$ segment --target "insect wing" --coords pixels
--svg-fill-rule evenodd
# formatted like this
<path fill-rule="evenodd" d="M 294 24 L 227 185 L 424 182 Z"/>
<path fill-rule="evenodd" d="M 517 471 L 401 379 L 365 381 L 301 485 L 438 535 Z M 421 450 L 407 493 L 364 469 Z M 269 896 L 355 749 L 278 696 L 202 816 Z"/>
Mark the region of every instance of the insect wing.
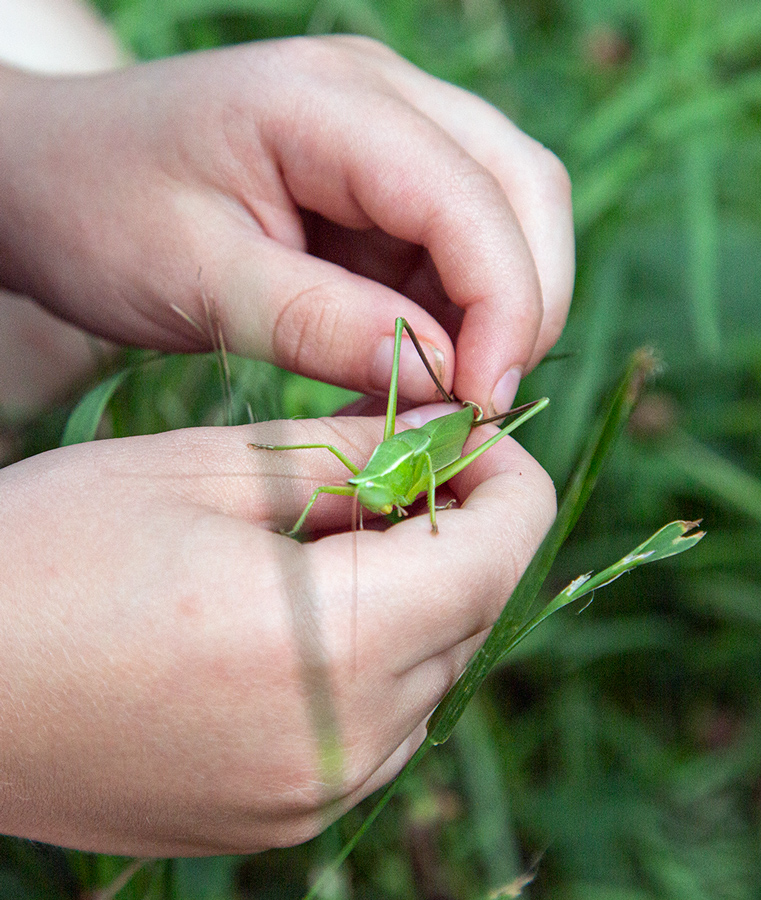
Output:
<path fill-rule="evenodd" d="M 426 431 L 431 438 L 427 449 L 431 457 L 434 472 L 450 464 L 459 458 L 472 427 L 474 413 L 472 407 L 467 406 L 460 410 L 430 421 L 417 431 Z"/>

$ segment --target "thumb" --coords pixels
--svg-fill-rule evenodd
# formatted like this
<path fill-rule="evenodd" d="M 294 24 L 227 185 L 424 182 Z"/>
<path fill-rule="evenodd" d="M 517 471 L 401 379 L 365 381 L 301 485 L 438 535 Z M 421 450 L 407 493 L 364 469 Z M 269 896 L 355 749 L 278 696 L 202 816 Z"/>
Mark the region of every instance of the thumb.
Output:
<path fill-rule="evenodd" d="M 407 319 L 419 339 L 432 366 L 448 390 L 452 386 L 454 371 L 454 349 L 447 333 L 435 319 L 411 300 L 379 283 L 350 272 L 337 265 L 263 237 L 252 246 L 249 238 L 244 251 L 212 270 L 203 269 L 203 290 L 215 303 L 228 349 L 243 355 L 266 360 L 296 373 L 369 394 L 386 395 L 392 370 L 395 321 L 400 315 Z M 412 343 L 405 334 L 402 344 L 399 381 L 400 395 L 414 402 L 430 401 L 439 395 Z"/>

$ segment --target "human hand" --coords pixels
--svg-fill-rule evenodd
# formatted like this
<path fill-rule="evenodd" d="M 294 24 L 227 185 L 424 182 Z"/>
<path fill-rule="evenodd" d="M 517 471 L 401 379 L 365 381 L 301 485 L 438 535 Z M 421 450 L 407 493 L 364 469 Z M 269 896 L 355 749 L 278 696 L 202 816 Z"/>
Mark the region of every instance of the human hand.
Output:
<path fill-rule="evenodd" d="M 173 304 L 203 323 L 202 292 L 214 301 L 229 349 L 367 393 L 384 393 L 388 384 L 395 317 L 405 315 L 423 342 L 436 349 L 443 380 L 460 397 L 503 412 L 512 400 L 519 374 L 534 365 L 558 337 L 567 313 L 573 278 L 573 240 L 568 179 L 558 160 L 481 99 L 421 72 L 378 43 L 352 36 L 267 42 L 168 59 L 94 77 L 49 79 L 6 70 L 0 81 L 0 197 L 0 282 L 33 295 L 62 316 L 110 339 L 172 350 L 199 349 L 199 336 L 171 309 Z M 403 359 L 400 390 L 412 402 L 432 399 L 431 383 Z"/>
<path fill-rule="evenodd" d="M 423 737 L 423 722 L 482 640 L 551 521 L 555 506 L 552 484 L 536 462 L 507 437 L 450 482 L 463 507 L 439 512 L 439 535 L 432 535 L 427 515 L 410 518 L 387 530 L 357 532 L 357 594 L 352 573 L 352 534 L 345 532 L 352 504 L 342 497 L 320 497 L 309 518 L 325 539 L 301 545 L 276 532 L 293 524 L 315 486 L 344 478 L 340 465 L 328 452 L 251 452 L 246 441 L 331 441 L 357 459 L 366 457 L 382 434 L 382 420 L 346 418 L 184 431 L 81 445 L 40 455 L 0 471 L 0 682 L 7 687 L 0 695 L 0 832 L 98 852 L 150 856 L 242 853 L 304 841 L 397 773 Z M 325 782 L 314 715 L 331 720 L 344 752 L 340 778 Z M 486 426 L 470 440 L 483 441 L 494 427 Z"/>

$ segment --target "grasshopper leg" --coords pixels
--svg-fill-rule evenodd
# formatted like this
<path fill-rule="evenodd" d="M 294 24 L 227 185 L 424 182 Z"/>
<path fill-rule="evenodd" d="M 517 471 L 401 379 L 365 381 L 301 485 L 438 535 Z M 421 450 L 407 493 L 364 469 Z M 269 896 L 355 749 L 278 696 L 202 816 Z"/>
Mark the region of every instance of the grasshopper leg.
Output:
<path fill-rule="evenodd" d="M 326 485 L 317 488 L 312 495 L 300 517 L 291 529 L 282 532 L 284 535 L 292 537 L 300 531 L 309 512 L 320 494 L 326 493 L 347 496 L 354 496 L 355 490 L 348 486 L 333 486 Z"/>
<path fill-rule="evenodd" d="M 276 445 L 254 443 L 250 443 L 246 446 L 251 449 L 260 449 L 272 451 L 277 451 L 303 449 L 326 449 L 339 459 L 354 475 L 359 474 L 361 470 L 339 450 L 335 446 L 327 444 Z"/>
<path fill-rule="evenodd" d="M 428 470 L 428 483 L 427 498 L 431 524 L 431 530 L 433 534 L 438 534 L 438 527 L 436 519 L 436 512 L 437 508 L 435 502 L 436 479 L 432 460 L 430 454 L 425 453 L 425 459 Z"/>

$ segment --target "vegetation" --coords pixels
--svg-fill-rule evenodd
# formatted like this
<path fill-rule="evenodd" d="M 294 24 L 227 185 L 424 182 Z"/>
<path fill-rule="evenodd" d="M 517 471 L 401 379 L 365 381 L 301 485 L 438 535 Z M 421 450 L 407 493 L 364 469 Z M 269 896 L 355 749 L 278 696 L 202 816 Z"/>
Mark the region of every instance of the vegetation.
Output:
<path fill-rule="evenodd" d="M 425 69 L 486 96 L 565 161 L 574 182 L 579 272 L 574 308 L 556 359 L 527 378 L 520 399 L 550 395 L 552 409 L 522 429 L 520 438 L 562 487 L 592 430 L 600 399 L 619 376 L 631 351 L 644 343 L 654 346 L 664 370 L 647 390 L 549 577 L 548 598 L 581 573 L 614 561 L 674 517 L 701 519 L 710 536 L 690 553 L 623 577 L 582 615 L 561 611 L 532 634 L 492 673 L 445 744 L 426 756 L 321 895 L 334 898 L 477 898 L 524 895 L 555 900 L 688 900 L 756 898 L 761 878 L 759 789 L 761 778 L 761 306 L 755 285 L 761 283 L 761 9 L 755 0 L 548 0 L 160 0 L 99 0 L 102 8 L 137 55 L 148 57 L 233 41 L 348 30 L 376 36 Z M 114 897 L 219 900 L 302 897 L 315 872 L 357 828 L 370 807 L 362 806 L 307 846 L 250 857 L 168 861 L 144 865 L 123 889 L 114 881 L 129 861 L 55 850 L 5 838 L 0 845 L 0 897 L 77 899 L 112 884 Z M 117 436 L 225 420 L 214 359 L 129 354 L 133 368 L 108 404 L 112 430 Z M 250 361 L 232 358 L 233 407 L 239 420 L 250 403 L 257 418 L 330 412 L 346 395 Z M 25 437 L 30 451 L 61 440 L 60 414 L 32 424 Z"/>

